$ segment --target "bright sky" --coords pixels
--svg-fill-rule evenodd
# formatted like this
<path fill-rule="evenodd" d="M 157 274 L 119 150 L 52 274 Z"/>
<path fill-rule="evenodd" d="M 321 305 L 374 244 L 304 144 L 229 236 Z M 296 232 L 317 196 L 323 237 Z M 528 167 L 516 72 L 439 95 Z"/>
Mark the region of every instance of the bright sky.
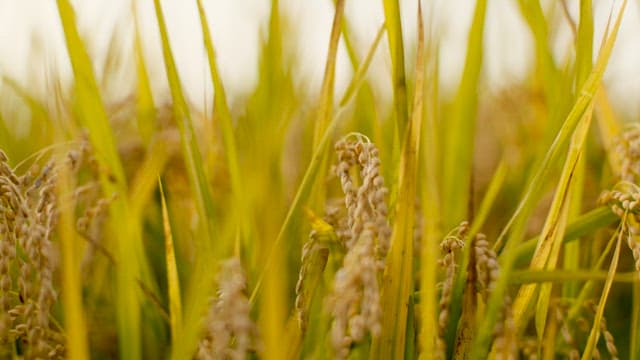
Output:
<path fill-rule="evenodd" d="M 44 94 L 46 69 L 68 79 L 70 71 L 55 2 L 51 0 L 0 0 L 0 75 L 6 75 Z M 258 44 L 269 14 L 269 0 L 204 0 L 218 56 L 223 79 L 232 97 L 247 93 L 256 84 Z M 523 76 L 532 64 L 533 52 L 530 35 L 519 14 L 515 0 L 490 0 L 486 23 L 485 46 L 486 52 L 485 69 L 486 85 L 494 91 Z M 162 0 L 174 52 L 184 85 L 192 102 L 199 106 L 211 95 L 195 0 Z M 333 0 L 281 0 L 283 11 L 290 16 L 298 45 L 297 51 L 299 65 L 296 69 L 300 79 L 313 91 L 320 87 L 332 18 Z M 630 0 L 605 80 L 615 104 L 627 114 L 637 118 L 640 108 L 640 2 Z M 469 0 L 426 0 L 425 18 L 432 23 L 441 37 L 441 54 L 442 78 L 446 93 L 457 85 L 464 60 L 467 33 L 474 2 Z M 109 41 L 115 30 L 132 39 L 131 0 L 73 0 L 77 12 L 80 31 L 87 40 L 97 71 L 101 71 Z M 362 57 L 383 20 L 381 1 L 363 0 L 347 0 L 346 15 L 353 25 L 359 51 Z M 151 0 L 139 1 L 140 22 L 153 85 L 157 92 L 166 89 L 159 39 Z M 370 71 L 372 80 L 379 94 L 387 96 L 389 89 L 389 61 L 385 42 L 377 53 Z M 410 44 L 414 38 L 417 0 L 402 0 L 403 21 L 406 26 L 405 40 Z M 602 35 L 612 1 L 595 0 L 596 38 Z M 572 35 L 565 21 L 554 47 L 557 58 L 562 59 L 571 48 Z M 338 92 L 345 87 L 351 72 L 343 47 L 338 53 Z M 122 44 L 123 62 L 131 61 L 130 43 Z M 577 18 L 577 0 L 566 0 L 572 6 L 572 15 Z M 122 93 L 127 91 L 115 88 L 114 92 Z"/>

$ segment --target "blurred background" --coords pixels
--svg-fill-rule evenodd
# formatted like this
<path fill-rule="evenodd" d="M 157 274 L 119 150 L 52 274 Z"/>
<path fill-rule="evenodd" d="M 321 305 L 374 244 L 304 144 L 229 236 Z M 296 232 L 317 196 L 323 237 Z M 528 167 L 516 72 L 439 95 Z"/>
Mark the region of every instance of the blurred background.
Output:
<path fill-rule="evenodd" d="M 151 81 L 157 102 L 166 102 L 168 92 L 157 26 L 151 1 L 110 0 L 73 1 L 81 34 L 86 41 L 97 74 L 109 73 L 108 85 L 102 87 L 108 102 L 116 103 L 125 99 L 132 93 L 135 85 L 134 28 L 133 6 L 137 6 L 138 20 Z M 55 2 L 39 0 L 0 0 L 0 74 L 5 81 L 0 82 L 0 93 L 8 78 L 28 90 L 37 98 L 46 98 L 54 78 L 64 85 L 71 82 L 71 72 Z M 218 56 L 218 61 L 231 104 L 241 104 L 257 83 L 260 42 L 266 35 L 271 0 L 210 0 L 204 1 Z M 513 84 L 523 82 L 534 66 L 533 39 L 515 0 L 491 0 L 489 4 L 486 23 L 482 89 L 488 95 L 506 90 Z M 280 0 L 280 8 L 288 25 L 284 32 L 285 50 L 291 56 L 291 68 L 298 90 L 311 97 L 316 96 L 320 89 L 333 13 L 333 2 L 329 0 Z M 212 88 L 207 71 L 207 59 L 203 48 L 195 1 L 162 0 L 172 45 L 185 90 L 193 107 L 200 110 L 210 109 Z M 424 2 L 425 14 L 430 31 L 440 40 L 440 89 L 445 99 L 453 94 L 462 73 L 468 31 L 475 2 L 468 0 L 434 0 Z M 613 105 L 625 117 L 636 117 L 640 109 L 640 1 L 631 1 L 625 14 L 614 52 L 604 79 Z M 383 19 L 382 1 L 350 0 L 346 2 L 346 18 L 353 34 L 355 50 L 363 57 Z M 578 1 L 566 0 L 563 6 L 561 1 L 543 1 L 553 33 L 549 36 L 556 63 L 561 65 L 571 53 L 573 37 L 570 21 L 578 21 Z M 391 100 L 390 68 L 387 43 L 383 41 L 377 51 L 368 75 L 376 99 L 384 105 Z M 412 53 L 415 36 L 416 0 L 401 1 L 407 53 Z M 602 35 L 612 7 L 620 6 L 620 1 L 594 1 L 596 45 Z M 336 88 L 339 95 L 344 90 L 352 74 L 352 68 L 341 39 L 338 55 Z M 13 123 L 16 137 L 27 131 L 28 121 L 18 122 Z"/>

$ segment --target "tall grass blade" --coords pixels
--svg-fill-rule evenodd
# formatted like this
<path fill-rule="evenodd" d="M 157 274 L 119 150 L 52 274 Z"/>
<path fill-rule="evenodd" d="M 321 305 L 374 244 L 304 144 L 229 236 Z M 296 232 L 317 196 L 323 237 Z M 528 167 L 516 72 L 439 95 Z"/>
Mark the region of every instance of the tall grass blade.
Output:
<path fill-rule="evenodd" d="M 592 0 L 580 0 L 580 17 L 576 42 L 576 90 L 580 89 L 587 79 L 592 70 L 593 64 L 592 60 L 593 56 L 593 41 L 594 23 L 592 6 L 593 8 Z"/>
<path fill-rule="evenodd" d="M 182 326 L 182 308 L 180 284 L 177 268 L 174 244 L 169 215 L 167 208 L 165 193 L 161 181 L 158 185 L 160 190 L 162 212 L 163 228 L 165 240 L 165 257 L 167 273 L 167 283 L 169 303 L 170 324 L 172 344 L 178 343 L 177 339 Z"/>
<path fill-rule="evenodd" d="M 509 282 L 513 284 L 540 283 L 564 283 L 576 281 L 606 281 L 608 275 L 608 271 L 591 270 L 567 271 L 569 270 L 539 271 L 520 270 L 512 272 L 512 277 Z M 614 282 L 629 283 L 633 283 L 637 281 L 637 273 L 633 272 L 616 273 L 614 277 Z M 583 307 L 584 304 L 578 304 L 578 308 Z"/>
<path fill-rule="evenodd" d="M 506 162 L 502 161 L 498 165 L 488 186 L 478 209 L 474 216 L 469 233 L 471 235 L 477 234 L 483 226 L 487 220 L 498 196 L 504 184 L 507 177 L 509 168 Z"/>
<path fill-rule="evenodd" d="M 172 348 L 172 358 L 179 359 L 191 356 L 196 346 L 200 329 L 201 319 L 208 305 L 208 298 L 211 294 L 213 283 L 210 272 L 210 264 L 215 258 L 212 246 L 214 233 L 213 216 L 213 202 L 204 168 L 203 161 L 198 146 L 188 105 L 184 96 L 179 76 L 170 46 L 165 20 L 159 0 L 154 0 L 154 4 L 161 40 L 166 73 L 173 102 L 174 117 L 180 132 L 182 150 L 192 193 L 199 219 L 199 235 L 195 243 L 198 253 L 194 271 L 189 282 L 187 293 L 183 326 L 178 343 Z"/>
<path fill-rule="evenodd" d="M 559 183 L 533 257 L 529 267 L 532 270 L 546 269 L 552 271 L 556 267 L 562 242 L 566 229 L 570 206 L 571 194 L 575 185 L 575 172 L 584 150 L 585 139 L 589 129 L 593 106 L 592 104 L 574 133 L 566 161 L 561 174 Z M 513 313 L 516 329 L 521 330 L 527 322 L 525 314 L 538 289 L 537 284 L 529 284 L 521 287 L 513 304 Z M 540 289 L 535 314 L 535 322 L 538 338 L 542 340 L 545 329 L 552 288 L 552 284 L 543 284 Z"/>
<path fill-rule="evenodd" d="M 335 73 L 338 45 L 342 28 L 345 0 L 337 0 L 336 3 L 326 62 L 325 66 L 324 77 L 320 94 L 318 114 L 318 117 L 315 123 L 313 146 L 314 150 L 318 146 L 320 139 L 331 119 L 333 106 L 334 94 Z"/>
<path fill-rule="evenodd" d="M 111 225 L 125 229 L 117 240 L 117 257 L 120 262 L 117 271 L 117 285 L 116 304 L 120 354 L 122 359 L 137 359 L 141 357 L 140 314 L 139 301 L 135 279 L 140 278 L 140 258 L 143 253 L 138 234 L 135 230 L 135 219 L 131 219 L 129 207 L 126 200 L 126 181 L 107 114 L 97 84 L 90 59 L 76 27 L 74 10 L 68 0 L 57 0 L 57 6 L 65 37 L 66 45 L 74 76 L 75 106 L 80 123 L 88 128 L 90 139 L 100 164 L 109 173 L 102 173 L 100 180 L 104 194 L 119 194 L 111 209 Z"/>
<path fill-rule="evenodd" d="M 163 172 L 169 160 L 170 155 L 167 149 L 167 145 L 161 140 L 150 142 L 147 148 L 148 152 L 144 159 L 137 169 L 130 183 L 129 197 L 128 201 L 131 218 L 135 220 L 130 224 L 132 233 L 138 238 L 143 239 L 145 221 L 147 217 L 149 207 L 155 203 L 154 192 L 158 184 L 156 180 Z M 141 263 L 141 277 L 136 280 L 143 296 L 147 302 L 142 304 L 144 325 L 143 344 L 154 341 L 167 338 L 165 324 L 170 321 L 168 313 L 158 295 L 160 291 L 155 279 L 151 274 L 150 263 Z M 158 348 L 147 348 L 142 357 L 156 357 L 163 352 Z M 149 243 L 145 242 L 147 252 L 153 256 L 156 255 L 155 249 L 162 249 L 162 247 L 149 247 Z M 156 258 L 148 258 L 151 260 Z"/>
<path fill-rule="evenodd" d="M 225 148 L 226 159 L 228 165 L 232 191 L 234 198 L 234 206 L 237 213 L 236 218 L 240 223 L 241 232 L 243 240 L 247 240 L 249 229 L 245 214 L 247 207 L 244 195 L 240 169 L 238 161 L 238 154 L 231 114 L 227 100 L 226 92 L 221 79 L 218 69 L 216 55 L 205 11 L 201 0 L 197 0 L 197 3 L 203 37 L 204 45 L 207 55 L 211 79 L 214 87 L 214 106 L 221 124 L 222 132 L 222 137 Z"/>
<path fill-rule="evenodd" d="M 478 96 L 478 86 L 483 58 L 483 38 L 487 0 L 477 0 L 472 23 L 469 32 L 465 65 L 460 84 L 454 101 L 451 115 L 444 130 L 445 136 L 444 148 L 446 157 L 443 164 L 443 197 L 448 200 L 443 208 L 443 220 L 445 228 L 453 228 L 463 220 L 467 218 L 467 209 L 469 201 L 469 191 L 471 180 L 471 175 Z"/>
<path fill-rule="evenodd" d="M 623 234 L 626 232 L 623 226 L 619 230 L 618 235 L 616 240 L 616 244 L 612 260 L 609 269 L 608 275 L 604 285 L 593 322 L 591 330 L 582 356 L 582 360 L 593 359 L 593 353 L 600 335 L 601 325 L 600 327 L 605 307 L 618 265 Z M 627 232 L 627 236 L 631 236 L 631 234 Z"/>
<path fill-rule="evenodd" d="M 63 282 L 62 295 L 65 323 L 67 355 L 69 359 L 74 360 L 88 359 L 87 331 L 82 294 L 82 289 L 80 269 L 80 257 L 77 250 L 80 241 L 77 235 L 74 220 L 74 215 L 71 207 L 61 207 L 58 226 L 60 239 L 62 262 L 62 276 Z M 58 173 L 58 195 L 61 199 L 67 194 L 71 193 L 72 185 L 68 171 L 63 170 Z M 59 168 L 65 169 L 60 160 Z"/>
<path fill-rule="evenodd" d="M 247 200 L 251 199 L 255 220 L 263 218 L 263 210 L 273 206 L 273 200 L 284 198 L 283 180 L 280 176 L 282 155 L 280 148 L 292 118 L 292 112 L 299 100 L 294 85 L 290 69 L 291 59 L 286 56 L 285 37 L 287 33 L 286 16 L 281 15 L 279 0 L 271 0 L 267 39 L 262 44 L 260 54 L 258 83 L 247 105 L 247 117 L 238 122 L 238 135 L 237 140 L 246 162 L 242 164 L 244 170 L 251 169 L 258 175 L 261 181 L 247 182 L 247 190 L 252 190 Z M 253 266 L 257 279 L 252 294 L 257 294 L 260 288 L 266 288 L 260 297 L 258 323 L 263 334 L 264 358 L 284 358 L 286 350 L 281 345 L 287 314 L 287 287 L 290 279 L 284 267 L 289 251 L 282 250 L 298 246 L 299 234 L 294 231 L 301 222 L 295 217 L 287 220 L 291 226 L 283 235 L 276 235 L 277 227 L 269 228 L 267 233 L 262 235 L 253 254 L 257 258 Z M 281 215 L 278 211 L 277 222 L 281 221 Z M 258 298 L 252 296 L 252 304 Z"/>
<path fill-rule="evenodd" d="M 340 100 L 339 105 L 341 107 L 345 106 L 348 101 L 355 95 L 356 91 L 362 84 L 366 79 L 365 75 L 367 72 L 372 59 L 378 47 L 383 35 L 385 31 L 385 27 L 383 23 L 379 28 L 375 38 L 368 51 L 361 65 L 357 68 L 356 72 Z"/>
<path fill-rule="evenodd" d="M 335 71 L 336 65 L 338 46 L 343 24 L 345 0 L 336 0 L 332 28 L 330 35 L 322 85 L 320 95 L 317 113 L 314 123 L 314 129 L 312 145 L 312 149 L 316 148 L 332 117 L 334 106 Z M 310 206 L 317 208 L 324 207 L 327 189 L 322 178 L 317 178 L 312 197 Z M 321 173 L 325 173 L 328 166 L 329 156 L 326 152 L 321 165 Z"/>
<path fill-rule="evenodd" d="M 553 284 L 549 283 L 541 284 L 535 311 L 535 320 L 534 322 L 539 341 L 543 342 L 545 336 L 545 332 L 547 328 L 547 322 L 553 287 Z M 560 251 L 563 245 L 562 238 L 564 234 L 563 234 L 554 238 L 545 267 L 546 271 L 551 271 L 555 270 L 559 259 Z M 565 203 L 557 216 L 558 223 L 557 227 L 560 232 L 564 233 L 566 229 L 571 202 Z M 575 189 L 572 188 L 568 195 L 570 196 Z M 571 243 L 568 245 L 574 245 L 579 243 Z"/>
<path fill-rule="evenodd" d="M 205 174 L 201 156 L 188 105 L 183 93 L 181 84 L 171 49 L 163 13 L 159 0 L 154 0 L 155 10 L 162 42 L 163 57 L 165 61 L 166 73 L 173 102 L 173 110 L 176 123 L 180 131 L 182 148 L 191 184 L 199 215 L 207 226 L 204 227 L 210 237 L 212 234 L 212 201 Z M 202 241 L 198 242 L 205 245 L 208 241 Z"/>
<path fill-rule="evenodd" d="M 408 305 L 410 305 L 413 288 L 413 233 L 415 217 L 415 198 L 417 190 L 418 156 L 420 149 L 420 138 L 422 126 L 424 93 L 425 50 L 421 3 L 418 1 L 418 52 L 416 64 L 415 87 L 411 120 L 404 135 L 403 148 L 400 160 L 399 189 L 390 250 L 388 255 L 383 278 L 381 302 L 384 310 L 382 317 L 382 331 L 379 337 L 372 340 L 370 359 L 381 359 L 402 358 L 405 353 Z"/>
<path fill-rule="evenodd" d="M 166 144 L 160 140 L 150 145 L 148 154 L 140 165 L 135 175 L 131 181 L 130 192 L 130 200 L 129 200 L 131 211 L 135 218 L 143 218 L 145 209 L 153 198 L 153 192 L 158 184 L 156 180 L 162 173 L 170 157 Z"/>
<path fill-rule="evenodd" d="M 360 62 L 356 51 L 354 42 L 352 37 L 353 33 L 352 28 L 348 19 L 346 16 L 343 16 L 343 23 L 341 27 L 342 31 L 342 38 L 346 49 L 347 55 L 351 64 L 353 70 L 356 71 L 359 67 Z M 334 7 L 336 6 L 338 0 L 333 0 Z"/>
<path fill-rule="evenodd" d="M 584 284 L 569 310 L 567 316 L 569 320 L 574 320 L 579 316 L 584 304 L 593 294 L 593 289 L 596 285 L 594 280 L 587 280 Z M 596 271 L 603 267 L 609 255 L 613 249 L 616 241 L 608 241 L 606 245 L 602 250 L 594 265 L 591 268 Z M 622 231 L 624 223 L 620 221 L 617 231 Z M 614 233 L 614 235 L 618 233 Z"/>
<path fill-rule="evenodd" d="M 544 134 L 543 149 L 547 147 L 550 142 L 557 131 L 562 119 L 564 108 L 562 92 L 563 80 L 562 72 L 555 63 L 549 38 L 549 27 L 545 17 L 541 2 L 538 0 L 519 0 L 518 2 L 522 16 L 532 33 L 535 47 L 535 85 L 542 88 L 545 104 L 542 114 L 543 119 L 542 123 L 545 127 Z"/>
<path fill-rule="evenodd" d="M 74 10 L 68 0 L 57 0 L 59 14 L 63 27 L 66 42 L 66 46 L 74 75 L 77 111 L 80 123 L 88 128 L 91 141 L 95 149 L 100 154 L 100 159 L 109 170 L 114 173 L 110 174 L 115 178 L 118 185 L 124 185 L 124 173 L 118 157 L 114 139 L 107 114 L 93 71 L 92 64 L 81 39 L 76 26 Z"/>
<path fill-rule="evenodd" d="M 135 29 L 134 36 L 134 51 L 136 66 L 136 73 L 137 77 L 136 82 L 136 94 L 137 122 L 138 130 L 145 144 L 148 146 L 155 131 L 157 114 L 154 101 L 143 49 L 142 44 L 139 26 L 137 9 L 135 0 L 132 4 L 132 11 L 134 19 L 134 25 Z"/>
<path fill-rule="evenodd" d="M 383 4 L 389 47 L 391 56 L 392 76 L 393 91 L 394 97 L 394 114 L 396 118 L 396 139 L 400 139 L 405 133 L 405 129 L 408 123 L 409 119 L 407 96 L 407 88 L 405 70 L 404 47 L 400 9 L 399 0 L 382 0 Z"/>
<path fill-rule="evenodd" d="M 439 247 L 439 243 L 441 239 L 441 199 L 439 179 L 440 169 L 440 144 L 438 134 L 438 117 L 437 108 L 439 103 L 437 82 L 438 74 L 438 48 L 433 38 L 429 37 L 427 45 L 427 50 L 425 92 L 425 118 L 421 136 L 423 143 L 421 143 L 423 184 L 420 188 L 420 198 L 423 210 L 423 236 L 421 240 L 420 257 L 420 265 L 421 275 L 420 288 L 422 293 L 420 301 L 420 308 L 421 326 L 419 330 L 419 344 L 420 356 L 428 358 L 436 353 L 435 342 L 438 335 L 437 322 L 437 314 L 438 302 L 435 290 L 437 286 L 437 274 Z"/>
<path fill-rule="evenodd" d="M 598 92 L 595 100 L 596 104 L 595 110 L 596 112 L 596 120 L 601 140 L 604 148 L 606 152 L 608 161 L 613 173 L 616 177 L 620 177 L 621 171 L 621 160 L 620 155 L 614 150 L 615 140 L 621 133 L 621 124 L 617 117 L 609 100 L 606 90 L 601 85 L 601 88 Z"/>
<path fill-rule="evenodd" d="M 579 238 L 594 232 L 595 231 L 600 228 L 608 226 L 620 219 L 607 207 L 603 206 L 590 211 L 580 216 L 568 225 L 563 241 L 568 242 L 574 241 Z M 518 260 L 522 260 L 526 257 L 532 255 L 536 248 L 539 238 L 539 236 L 526 241 L 519 245 L 515 251 L 515 258 Z"/>

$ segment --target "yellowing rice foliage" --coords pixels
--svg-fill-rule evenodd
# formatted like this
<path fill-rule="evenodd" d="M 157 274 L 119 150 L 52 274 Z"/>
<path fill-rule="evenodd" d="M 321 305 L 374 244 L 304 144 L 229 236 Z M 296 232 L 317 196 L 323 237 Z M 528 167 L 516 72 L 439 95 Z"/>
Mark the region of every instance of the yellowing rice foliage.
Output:
<path fill-rule="evenodd" d="M 190 104 L 177 69 L 161 0 L 153 2 L 169 91 L 166 97 L 153 91 L 135 11 L 133 17 L 134 94 L 115 104 L 98 80 L 84 40 L 92 34 L 80 34 L 71 1 L 56 0 L 74 81 L 67 88 L 55 73 L 46 99 L 2 73 L 1 99 L 18 98 L 29 112 L 16 112 L 8 100 L 0 103 L 0 358 L 139 359 L 497 359 L 582 358 L 640 359 L 640 131 L 635 118 L 619 118 L 602 82 L 625 11 L 626 0 L 612 13 L 601 42 L 595 44 L 593 4 L 590 0 L 579 1 L 579 18 L 573 19 L 564 2 L 517 1 L 521 14 L 533 36 L 536 59 L 529 75 L 500 93 L 491 93 L 482 72 L 486 53 L 483 37 L 489 1 L 478 0 L 473 11 L 460 83 L 451 99 L 441 96 L 440 40 L 420 1 L 406 2 L 418 19 L 415 41 L 407 40 L 398 0 L 381 0 L 385 21 L 360 55 L 343 0 L 335 1 L 333 25 L 326 44 L 316 44 L 328 53 L 318 98 L 310 97 L 293 75 L 289 15 L 273 0 L 269 22 L 261 45 L 257 86 L 244 100 L 231 104 L 218 64 L 216 46 L 203 1 L 195 0 L 207 63 L 206 76 L 213 86 L 212 108 L 202 113 Z M 392 98 L 381 99 L 370 82 L 370 65 L 375 52 L 387 52 Z M 555 59 L 551 48 L 556 28 L 567 24 L 575 31 L 570 57 Z M 354 73 L 343 94 L 336 90 L 336 69 L 340 42 L 345 44 Z M 11 131 L 28 120 L 27 134 L 20 138 Z M 112 65 L 101 76 L 110 78 L 125 70 Z M 111 64 L 121 55 L 114 50 L 106 55 Z"/>

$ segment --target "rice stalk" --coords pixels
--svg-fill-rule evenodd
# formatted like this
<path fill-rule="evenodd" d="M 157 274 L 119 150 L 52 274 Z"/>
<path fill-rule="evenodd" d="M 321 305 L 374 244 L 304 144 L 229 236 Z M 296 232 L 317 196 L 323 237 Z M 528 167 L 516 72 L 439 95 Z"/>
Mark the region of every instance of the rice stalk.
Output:
<path fill-rule="evenodd" d="M 395 137 L 396 141 L 401 140 L 405 133 L 405 129 L 408 125 L 409 121 L 409 116 L 406 77 L 405 62 L 405 53 L 403 36 L 402 31 L 402 23 L 400 13 L 400 5 L 398 0 L 383 0 L 383 6 L 385 19 L 385 23 L 391 59 L 393 92 L 394 115 L 396 119 Z"/>
<path fill-rule="evenodd" d="M 422 218 L 420 222 L 422 226 L 422 237 L 420 241 L 420 288 L 423 293 L 420 300 L 419 308 L 419 335 L 418 348 L 421 359 L 429 358 L 436 354 L 436 342 L 438 330 L 437 312 L 438 302 L 436 291 L 425 291 L 425 289 L 436 289 L 437 275 L 438 247 L 442 237 L 441 223 L 440 162 L 440 141 L 438 135 L 438 110 L 439 96 L 437 82 L 439 70 L 438 59 L 438 48 L 432 35 L 428 39 L 426 52 L 427 56 L 425 74 L 425 120 L 423 124 L 421 138 L 421 176 L 424 180 L 424 184 L 420 188 L 420 202 L 422 206 Z"/>
<path fill-rule="evenodd" d="M 407 315 L 413 284 L 413 236 L 415 216 L 415 199 L 417 194 L 418 154 L 420 154 L 420 137 L 422 129 L 425 63 L 425 55 L 424 32 L 421 3 L 418 1 L 418 47 L 416 63 L 415 86 L 411 119 L 402 137 L 403 141 L 398 177 L 398 195 L 390 247 L 385 270 L 383 275 L 381 305 L 386 310 L 382 315 L 382 330 L 379 337 L 374 337 L 371 347 L 370 358 L 375 359 L 399 358 L 404 355 L 406 343 Z"/>
<path fill-rule="evenodd" d="M 62 282 L 66 285 L 62 286 L 62 297 L 65 320 L 65 331 L 68 339 L 65 345 L 67 350 L 66 354 L 69 359 L 88 359 L 88 347 L 86 317 L 82 294 L 82 276 L 80 270 L 82 269 L 81 256 L 78 246 L 80 242 L 76 233 L 72 209 L 63 207 L 59 211 L 58 229 L 61 252 Z M 59 172 L 56 196 L 59 198 L 71 192 L 74 185 L 72 178 L 72 169 L 76 168 L 77 160 L 74 155 L 67 157 L 71 170 Z M 64 160 L 58 160 L 58 168 Z"/>
<path fill-rule="evenodd" d="M 165 255 L 166 261 L 169 302 L 170 323 L 172 343 L 176 345 L 179 332 L 182 326 L 182 306 L 180 282 L 177 268 L 175 251 L 169 215 L 167 208 L 165 194 L 161 183 L 159 180 L 159 186 L 161 198 L 163 225 L 165 240 Z"/>
<path fill-rule="evenodd" d="M 601 333 L 601 326 L 604 310 L 613 281 L 613 278 L 617 268 L 618 264 L 622 239 L 625 232 L 624 227 L 618 230 L 618 234 L 615 238 L 615 241 L 612 237 L 611 242 L 615 242 L 615 248 L 610 266 L 608 275 L 604 285 L 600 299 L 596 309 L 592 327 L 583 353 L 581 359 L 583 360 L 590 359 L 594 356 L 596 344 Z M 623 219 L 624 224 L 625 219 Z"/>

